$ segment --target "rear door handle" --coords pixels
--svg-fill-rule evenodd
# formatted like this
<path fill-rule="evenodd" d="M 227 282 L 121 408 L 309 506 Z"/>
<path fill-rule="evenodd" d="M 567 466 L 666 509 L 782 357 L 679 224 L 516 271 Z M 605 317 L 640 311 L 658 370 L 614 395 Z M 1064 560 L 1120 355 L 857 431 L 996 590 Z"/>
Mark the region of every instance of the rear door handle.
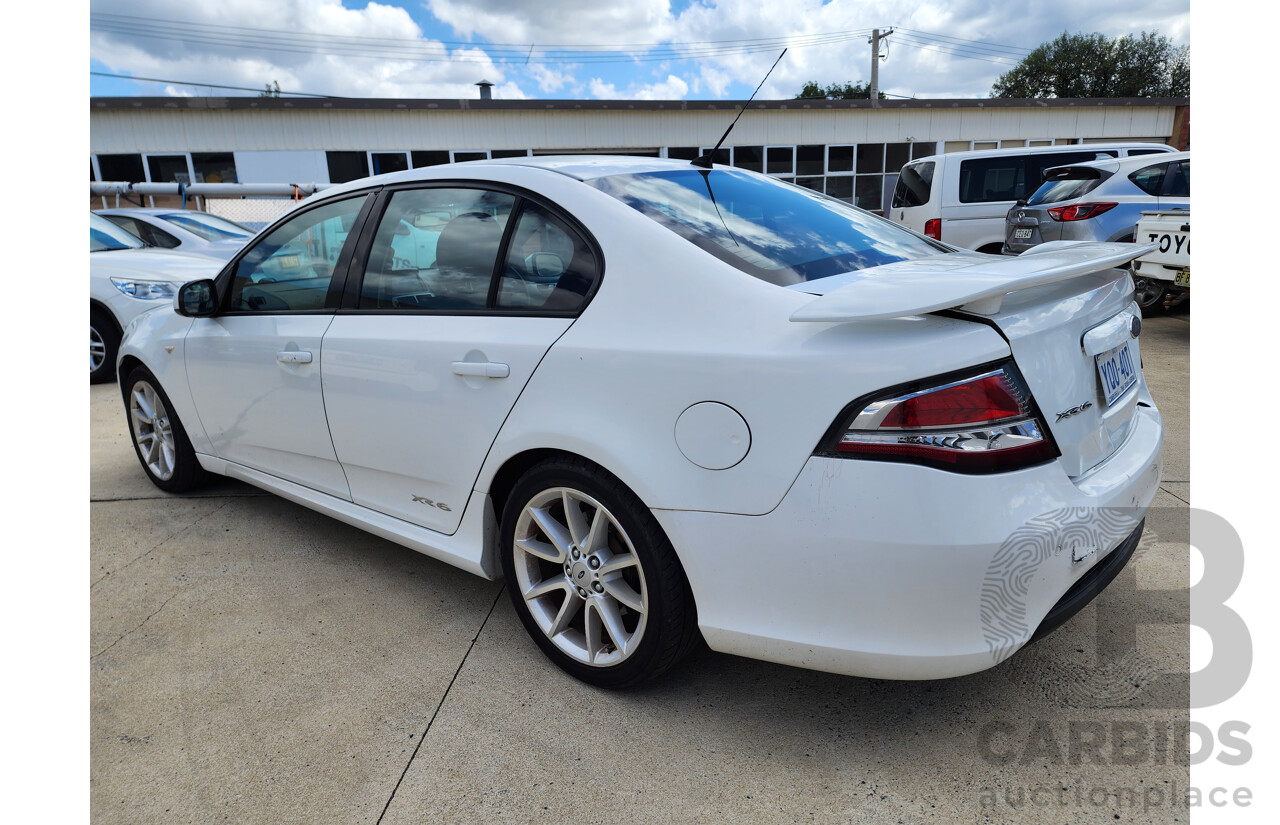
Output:
<path fill-rule="evenodd" d="M 313 359 L 313 355 L 311 351 L 289 350 L 277 352 L 277 358 L 278 362 L 286 364 L 304 364 L 311 363 Z"/>
<path fill-rule="evenodd" d="M 507 364 L 491 362 L 464 362 L 460 361 L 451 363 L 452 373 L 461 376 L 472 376 L 494 378 L 505 378 L 509 376 L 511 370 Z"/>

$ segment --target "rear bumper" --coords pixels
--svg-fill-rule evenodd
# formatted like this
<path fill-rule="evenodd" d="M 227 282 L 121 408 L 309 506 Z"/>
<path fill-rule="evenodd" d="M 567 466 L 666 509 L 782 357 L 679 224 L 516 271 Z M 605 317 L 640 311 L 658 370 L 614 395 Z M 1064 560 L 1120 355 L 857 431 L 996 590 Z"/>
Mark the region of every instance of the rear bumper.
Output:
<path fill-rule="evenodd" d="M 1132 552 L 1161 475 L 1162 421 L 1154 407 L 1140 407 L 1126 442 L 1082 481 L 1072 482 L 1056 462 L 995 476 L 965 476 L 913 465 L 812 457 L 780 505 L 764 517 L 666 510 L 654 511 L 681 557 L 697 602 L 701 630 L 709 645 L 719 651 L 820 670 L 874 678 L 924 679 L 956 676 L 987 669 L 1013 654 L 1053 621 L 1062 621 L 1088 601 L 1075 598 L 1095 584 L 1089 599 L 1109 581 L 1100 564 Z"/>

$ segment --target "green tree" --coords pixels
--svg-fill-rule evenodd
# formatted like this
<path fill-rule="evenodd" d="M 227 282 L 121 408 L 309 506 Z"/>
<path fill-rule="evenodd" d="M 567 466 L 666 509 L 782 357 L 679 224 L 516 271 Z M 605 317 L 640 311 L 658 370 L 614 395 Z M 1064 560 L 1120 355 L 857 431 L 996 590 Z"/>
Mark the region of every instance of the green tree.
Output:
<path fill-rule="evenodd" d="M 278 80 L 272 83 L 266 84 L 264 92 L 258 92 L 258 97 L 262 98 L 265 97 L 280 97 L 281 92 Z"/>
<path fill-rule="evenodd" d="M 825 99 L 830 100 L 853 99 L 870 99 L 870 89 L 869 84 L 847 82 L 842 85 L 837 83 L 830 84 L 824 88 L 816 81 L 808 81 L 794 99 Z M 881 92 L 877 95 L 881 99 L 885 99 L 885 94 Z"/>
<path fill-rule="evenodd" d="M 1047 98 L 1190 97 L 1190 65 L 1189 46 L 1174 46 L 1167 37 L 1144 31 L 1138 38 L 1131 35 L 1112 39 L 1099 33 L 1070 35 L 1064 32 L 1061 36 L 1036 48 L 1018 66 L 1001 76 L 992 87 L 992 96 L 1002 98 Z"/>

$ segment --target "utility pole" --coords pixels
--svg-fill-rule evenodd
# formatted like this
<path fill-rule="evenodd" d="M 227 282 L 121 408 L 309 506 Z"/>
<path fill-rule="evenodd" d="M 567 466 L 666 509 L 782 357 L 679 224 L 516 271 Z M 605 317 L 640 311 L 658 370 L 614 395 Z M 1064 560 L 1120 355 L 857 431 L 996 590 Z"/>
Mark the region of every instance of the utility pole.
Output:
<path fill-rule="evenodd" d="M 872 54 L 870 88 L 870 99 L 872 108 L 879 108 L 878 64 L 885 56 L 880 54 L 880 43 L 882 39 L 887 37 L 893 33 L 893 29 L 890 29 L 881 36 L 880 29 L 873 29 L 873 35 L 869 41 L 872 45 Z"/>

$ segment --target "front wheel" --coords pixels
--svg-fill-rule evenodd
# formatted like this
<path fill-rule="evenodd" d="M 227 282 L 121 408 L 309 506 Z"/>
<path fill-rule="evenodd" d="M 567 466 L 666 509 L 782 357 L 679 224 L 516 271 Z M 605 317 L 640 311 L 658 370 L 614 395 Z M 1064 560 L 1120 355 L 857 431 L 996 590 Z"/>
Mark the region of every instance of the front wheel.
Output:
<path fill-rule="evenodd" d="M 210 476 L 200 465 L 188 437 L 169 400 L 150 371 L 143 367 L 136 367 L 126 379 L 126 401 L 131 439 L 138 457 L 149 479 L 159 488 L 172 493 L 184 492 L 206 484 Z"/>
<path fill-rule="evenodd" d="M 556 665 L 582 681 L 608 688 L 630 687 L 657 677 L 681 659 L 696 638 L 696 613 L 686 577 L 674 551 L 649 509 L 617 479 L 582 459 L 548 461 L 531 469 L 517 482 L 508 499 L 501 522 L 504 571 L 510 597 L 529 635 Z"/>
<path fill-rule="evenodd" d="M 90 344 L 91 384 L 106 383 L 115 377 L 115 366 L 120 340 L 120 335 L 112 319 L 105 312 L 91 307 L 90 322 Z"/>

